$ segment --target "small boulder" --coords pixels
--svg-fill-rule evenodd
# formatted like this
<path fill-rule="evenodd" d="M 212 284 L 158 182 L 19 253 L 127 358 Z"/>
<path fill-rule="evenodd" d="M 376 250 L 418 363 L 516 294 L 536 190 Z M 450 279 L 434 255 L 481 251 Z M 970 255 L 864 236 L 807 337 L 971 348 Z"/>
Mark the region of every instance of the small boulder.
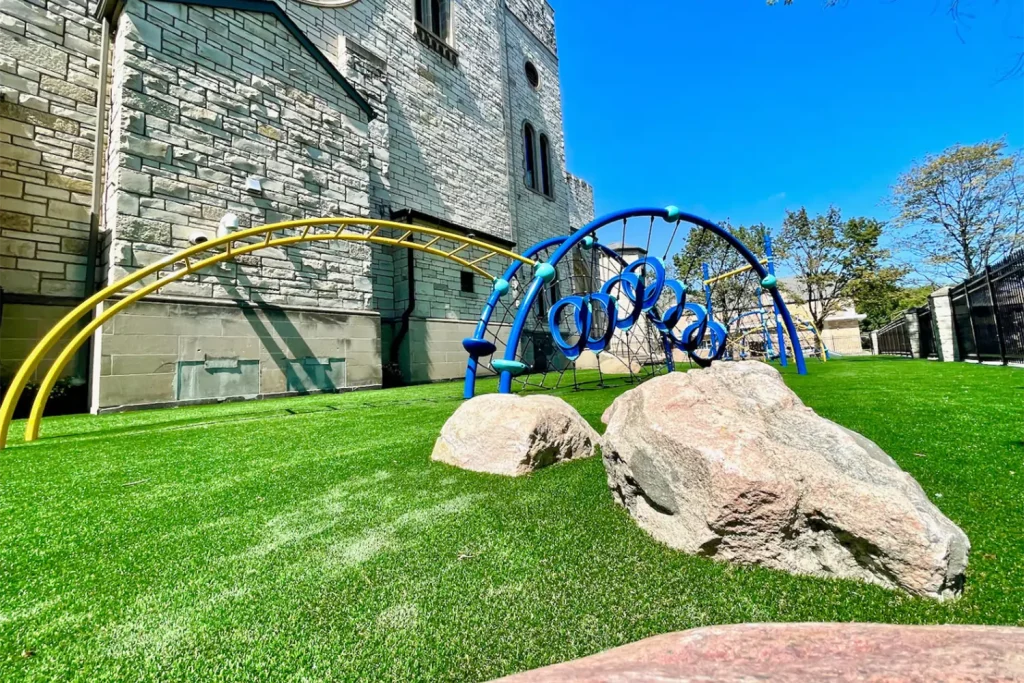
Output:
<path fill-rule="evenodd" d="M 602 441 L 604 462 L 613 495 L 648 533 L 670 546 L 688 552 L 743 564 L 758 564 L 795 573 L 856 579 L 939 599 L 960 594 L 970 546 L 966 535 L 931 503 L 920 486 L 872 441 L 815 414 L 786 386 L 777 370 L 759 362 L 737 362 L 655 378 L 617 398 L 602 418 L 608 425 Z"/>
<path fill-rule="evenodd" d="M 869 681 L 1024 681 L 1024 629 L 1009 627 L 959 626 L 905 626 L 859 623 L 796 623 L 792 624 L 746 624 L 699 628 L 651 637 L 578 660 L 557 664 L 501 679 L 502 683 L 549 683 L 573 681 L 671 681 L 677 683 L 745 683 L 753 681 L 780 683 L 863 683 Z"/>
<path fill-rule="evenodd" d="M 432 459 L 469 470 L 512 476 L 520 476 L 555 463 L 592 456 L 600 438 L 579 413 L 562 399 L 547 395 L 520 396 L 509 394 L 484 394 L 464 402 L 446 422 L 434 446 Z"/>

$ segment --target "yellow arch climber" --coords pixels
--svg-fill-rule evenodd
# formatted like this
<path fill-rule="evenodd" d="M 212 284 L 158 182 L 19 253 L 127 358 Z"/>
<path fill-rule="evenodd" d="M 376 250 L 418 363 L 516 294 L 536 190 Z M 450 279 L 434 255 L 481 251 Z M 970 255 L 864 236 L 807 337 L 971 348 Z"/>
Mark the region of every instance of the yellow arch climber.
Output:
<path fill-rule="evenodd" d="M 478 265 L 495 256 L 501 256 L 535 266 L 536 261 L 475 239 L 450 232 L 422 226 L 375 219 L 330 217 L 294 220 L 241 230 L 188 248 L 132 273 L 90 296 L 55 325 L 34 348 L 17 371 L 0 406 L 0 449 L 5 448 L 10 425 L 16 406 L 30 378 L 42 359 L 77 322 L 110 297 L 151 275 L 170 270 L 168 274 L 131 292 L 96 315 L 63 349 L 53 363 L 39 387 L 25 430 L 25 442 L 38 439 L 41 421 L 48 397 L 62 370 L 82 345 L 103 323 L 138 300 L 177 280 L 223 261 L 266 248 L 287 246 L 305 242 L 334 240 L 364 242 L 417 250 L 453 261 L 488 279 L 496 278 Z M 458 245 L 449 251 L 438 246 L 443 239 Z M 401 232 L 400 237 L 386 236 L 380 233 Z M 274 232 L 295 231 L 275 238 Z M 473 249 L 484 253 L 469 259 Z M 314 230 L 329 225 L 330 231 Z M 420 234 L 426 237 L 425 241 L 415 240 Z M 357 231 L 360 226 L 367 228 L 366 232 Z"/>

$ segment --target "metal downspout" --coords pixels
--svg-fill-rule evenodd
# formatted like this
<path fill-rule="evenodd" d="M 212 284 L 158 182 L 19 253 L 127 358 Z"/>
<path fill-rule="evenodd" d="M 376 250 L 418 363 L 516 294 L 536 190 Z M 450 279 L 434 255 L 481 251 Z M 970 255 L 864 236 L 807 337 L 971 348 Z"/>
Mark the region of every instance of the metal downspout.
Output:
<path fill-rule="evenodd" d="M 92 183 L 92 195 L 90 219 L 90 229 L 87 246 L 83 299 L 87 299 L 95 292 L 96 280 L 96 263 L 99 246 L 99 231 L 102 212 L 104 185 L 103 179 L 105 148 L 107 87 L 108 79 L 111 30 L 110 18 L 103 17 L 101 27 L 100 61 L 97 80 L 96 119 Z M 92 383 L 94 342 L 92 338 L 83 350 L 85 375 L 87 382 Z M 98 392 L 90 390 L 90 410 Z M 94 309 L 92 317 L 97 315 Z"/>

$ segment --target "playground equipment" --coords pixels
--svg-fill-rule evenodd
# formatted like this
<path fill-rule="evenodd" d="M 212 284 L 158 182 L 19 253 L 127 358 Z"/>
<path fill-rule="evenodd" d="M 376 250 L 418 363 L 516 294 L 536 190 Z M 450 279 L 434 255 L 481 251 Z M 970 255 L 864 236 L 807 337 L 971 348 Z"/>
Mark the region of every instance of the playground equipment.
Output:
<path fill-rule="evenodd" d="M 796 327 L 776 289 L 776 279 L 739 240 L 718 225 L 673 207 L 633 209 L 614 213 L 594 221 L 570 235 L 545 240 L 519 254 L 453 232 L 411 224 L 364 218 L 309 218 L 254 227 L 200 242 L 130 274 L 94 293 L 59 321 L 34 347 L 13 378 L 0 407 L 0 449 L 4 448 L 17 402 L 43 359 L 80 322 L 92 313 L 92 318 L 65 344 L 40 383 L 25 429 L 25 442 L 38 440 L 47 399 L 61 372 L 80 347 L 110 319 L 140 299 L 176 281 L 227 260 L 264 249 L 328 240 L 363 242 L 420 251 L 455 262 L 494 283 L 473 336 L 463 342 L 469 355 L 464 394 L 471 398 L 481 360 L 490 356 L 489 366 L 500 375 L 499 391 L 510 393 L 514 376 L 525 389 L 530 373 L 547 372 L 550 359 L 564 372 L 586 353 L 599 357 L 617 351 L 624 356 L 631 381 L 655 375 L 659 366 L 671 372 L 676 350 L 703 366 L 725 353 L 726 330 L 710 316 L 707 306 L 686 301 L 686 286 L 667 277 L 663 263 L 681 224 L 722 238 L 751 265 L 779 311 L 779 331 L 786 324 L 799 373 L 806 373 Z M 597 230 L 621 221 L 623 244 L 629 219 L 648 220 L 646 255 L 631 262 L 597 239 Z M 657 220 L 672 230 L 663 259 L 646 256 Z M 511 263 L 498 279 L 479 265 L 495 257 L 507 258 Z M 619 272 L 606 279 L 593 264 L 602 257 Z M 500 304 L 503 318 L 492 326 L 491 316 Z M 500 345 L 505 349 L 501 358 L 494 357 Z M 663 294 L 672 299 L 668 306 L 663 304 Z M 572 291 L 561 297 L 561 288 Z"/>
<path fill-rule="evenodd" d="M 725 357 L 734 360 L 743 360 L 757 358 L 772 360 L 778 357 L 773 341 L 772 332 L 769 328 L 763 307 L 754 310 L 744 311 L 730 321 L 728 329 L 733 331 L 728 340 Z M 798 333 L 799 345 L 805 357 L 816 356 L 824 363 L 836 354 L 828 348 L 813 322 L 794 316 L 794 324 Z M 784 348 L 792 354 L 792 344 L 786 340 Z"/>
<path fill-rule="evenodd" d="M 727 353 L 729 357 L 742 359 L 750 357 L 751 340 L 747 337 L 756 329 L 763 335 L 762 342 L 765 359 L 778 358 L 781 366 L 788 366 L 788 356 L 783 329 L 784 323 L 791 337 L 797 339 L 791 326 L 790 314 L 777 290 L 773 247 L 770 233 L 765 232 L 763 242 L 765 257 L 756 260 L 768 274 L 759 284 L 754 293 L 758 304 L 757 310 L 740 312 L 727 322 L 726 329 L 731 330 L 736 328 L 738 332 L 727 343 Z M 738 277 L 756 268 L 748 259 L 748 264 L 714 276 L 710 275 L 708 263 L 702 263 L 703 285 L 710 315 L 714 314 L 712 307 L 712 287 L 718 282 Z M 764 307 L 763 294 L 766 289 L 771 295 L 772 313 L 770 319 L 775 325 L 769 325 L 769 317 Z M 802 344 L 794 344 L 790 347 L 799 367 L 803 364 Z M 745 328 L 742 324 L 747 316 L 758 316 L 757 325 Z M 775 327 L 776 343 L 771 338 L 770 327 Z"/>
<path fill-rule="evenodd" d="M 522 264 L 514 262 L 496 283 L 483 309 L 473 336 L 462 342 L 469 355 L 463 397 L 473 397 L 477 375 L 485 358 L 492 358 L 486 365 L 499 375 L 499 393 L 511 393 L 514 382 L 520 389 L 548 388 L 547 375 L 557 372 L 556 388 L 570 369 L 577 388 L 576 365 L 587 351 L 595 355 L 602 382 L 602 354 L 612 355 L 632 383 L 674 368 L 676 350 L 703 367 L 726 352 L 727 330 L 710 315 L 710 291 L 706 287 L 704 305 L 687 301 L 687 286 L 667 277 L 664 264 L 681 224 L 723 240 L 748 263 L 744 270 L 754 271 L 778 312 L 778 329 L 781 336 L 783 324 L 794 341 L 798 333 L 779 293 L 771 261 L 763 264 L 732 234 L 712 222 L 671 207 L 639 208 L 613 213 L 593 221 L 569 236 L 552 238 L 533 246 L 524 254 L 539 261 L 529 278 L 523 276 Z M 646 227 L 646 243 L 641 256 L 628 263 L 623 256 L 630 219 Z M 671 233 L 662 259 L 649 255 L 655 224 Z M 621 240 L 615 249 L 598 236 L 598 231 L 621 223 Z M 799 343 L 792 345 L 799 374 L 807 373 Z M 613 269 L 601 268 L 602 253 Z"/>
<path fill-rule="evenodd" d="M 766 310 L 764 299 L 764 290 L 758 286 L 754 291 L 757 308 L 740 312 L 727 321 L 726 329 L 734 332 L 728 339 L 724 356 L 729 359 L 740 360 L 759 357 L 768 360 L 779 359 L 781 365 L 787 365 L 787 358 L 799 348 L 803 355 L 818 356 L 823 363 L 832 355 L 813 322 L 797 317 L 792 318 L 797 333 L 795 342 L 787 342 L 782 332 L 779 307 L 773 296 L 771 314 Z M 705 293 L 708 311 L 713 316 L 711 287 L 717 282 L 737 277 L 752 270 L 750 264 L 710 277 L 708 264 L 702 264 Z M 773 278 L 775 274 L 772 242 L 770 233 L 764 233 L 765 258 L 759 260 Z M 774 327 L 775 338 L 771 335 Z"/>
<path fill-rule="evenodd" d="M 98 312 L 67 344 L 50 367 L 39 387 L 25 430 L 25 441 L 35 441 L 39 436 L 40 426 L 48 396 L 63 369 L 86 340 L 106 322 L 133 303 L 175 281 L 226 260 L 263 249 L 324 240 L 363 242 L 416 250 L 450 260 L 489 280 L 495 278 L 479 265 L 496 256 L 502 256 L 522 265 L 537 266 L 534 260 L 469 237 L 438 229 L 396 222 L 359 218 L 312 218 L 284 222 L 246 229 L 197 244 L 133 272 L 89 297 L 54 326 L 33 349 L 16 373 L 0 406 L 0 450 L 5 446 L 11 421 L 20 396 L 43 358 L 80 321 L 102 304 L 137 283 L 141 285 Z M 454 248 L 440 248 L 444 242 L 456 244 Z M 141 282 L 148 278 L 153 280 L 146 285 Z"/>

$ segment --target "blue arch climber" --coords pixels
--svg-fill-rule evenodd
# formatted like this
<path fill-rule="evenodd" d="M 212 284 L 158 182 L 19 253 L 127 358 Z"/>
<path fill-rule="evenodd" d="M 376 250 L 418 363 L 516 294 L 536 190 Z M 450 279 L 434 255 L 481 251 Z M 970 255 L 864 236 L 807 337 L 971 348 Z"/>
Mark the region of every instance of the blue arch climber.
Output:
<path fill-rule="evenodd" d="M 555 277 L 555 267 L 578 245 L 589 238 L 589 244 L 599 246 L 610 256 L 624 263 L 618 254 L 596 241 L 594 235 L 601 227 L 639 217 L 659 218 L 668 223 L 685 222 L 709 231 L 725 241 L 739 253 L 761 279 L 762 285 L 771 295 L 793 344 L 796 365 L 799 374 L 806 374 L 806 367 L 793 320 L 778 290 L 776 279 L 741 241 L 719 225 L 695 215 L 684 212 L 673 206 L 664 208 L 634 208 L 608 214 L 593 221 L 570 235 L 550 238 L 533 245 L 521 255 L 531 258 L 548 248 L 556 247 L 548 259 L 534 268 L 532 277 L 521 300 L 509 333 L 503 358 L 492 360 L 491 367 L 500 372 L 499 393 L 511 393 L 513 375 L 518 364 L 516 353 L 529 316 L 544 285 Z M 475 392 L 475 382 L 480 358 L 496 353 L 495 345 L 484 339 L 493 312 L 500 298 L 508 292 L 510 282 L 524 264 L 516 260 L 496 282 L 482 311 L 473 336 L 463 342 L 469 354 L 464 387 L 464 398 L 471 398 Z M 634 278 L 634 282 L 626 281 L 622 283 L 628 291 L 632 285 L 637 308 L 647 298 L 648 288 Z M 657 294 L 665 284 L 663 266 L 656 287 L 651 286 Z M 667 362 L 671 370 L 671 346 L 666 340 Z M 703 337 L 708 322 L 701 322 L 698 336 Z M 662 330 L 663 339 L 668 339 L 672 333 Z M 581 307 L 576 310 L 577 317 L 584 314 Z M 608 304 L 613 311 L 615 302 L 613 298 Z"/>

